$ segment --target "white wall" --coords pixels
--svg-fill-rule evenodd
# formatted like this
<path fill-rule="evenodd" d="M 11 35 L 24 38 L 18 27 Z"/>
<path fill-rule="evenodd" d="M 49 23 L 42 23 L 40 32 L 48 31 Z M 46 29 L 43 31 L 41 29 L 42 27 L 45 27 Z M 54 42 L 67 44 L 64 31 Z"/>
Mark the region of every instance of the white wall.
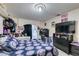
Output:
<path fill-rule="evenodd" d="M 75 26 L 76 33 L 74 35 L 74 41 L 79 41 L 79 9 L 75 9 L 75 10 L 68 12 L 68 21 L 76 21 L 76 28 Z M 51 22 L 55 21 L 55 23 L 60 23 L 61 21 L 61 19 L 60 16 L 56 17 L 46 21 L 47 25 L 47 26 L 44 27 L 49 29 L 49 36 L 53 36 L 53 33 L 55 33 L 55 26 L 51 26 Z"/>
<path fill-rule="evenodd" d="M 0 16 L 0 34 L 3 34 L 3 19 L 4 21 L 3 17 Z"/>
<path fill-rule="evenodd" d="M 43 25 L 43 22 L 34 20 L 23 19 L 19 18 L 20 19 L 14 18 L 14 20 L 17 25 L 18 26 L 22 26 L 26 24 L 31 24 L 41 28 L 45 27 Z M 18 29 L 18 27 L 15 28 Z M 18 32 L 18 30 L 15 31 Z"/>
<path fill-rule="evenodd" d="M 55 33 L 55 26 L 53 25 L 52 27 L 51 24 L 53 22 L 57 23 L 61 22 L 60 17 L 61 16 L 57 17 L 56 17 L 46 21 L 44 22 L 48 24 L 44 27 L 49 29 L 49 36 L 53 36 L 53 33 Z"/>
<path fill-rule="evenodd" d="M 15 24 L 16 22 L 18 26 L 22 26 L 26 24 L 30 24 L 35 25 L 40 27 L 44 27 L 43 22 L 42 21 L 32 20 L 19 18 L 14 18 L 13 19 L 15 22 Z"/>
<path fill-rule="evenodd" d="M 7 17 L 8 15 L 7 9 L 5 5 L 0 3 L 0 16 L 2 16 Z"/>
<path fill-rule="evenodd" d="M 69 12 L 68 20 L 70 21 L 74 21 L 75 19 L 76 23 L 76 24 L 75 28 L 76 32 L 74 35 L 74 41 L 78 41 L 79 43 L 79 9 L 76 9 L 76 10 Z"/>
<path fill-rule="evenodd" d="M 18 23 L 19 25 L 30 24 L 35 25 L 41 27 L 43 27 L 43 23 L 40 21 L 33 20 L 23 19 L 19 19 L 18 21 L 20 22 Z"/>

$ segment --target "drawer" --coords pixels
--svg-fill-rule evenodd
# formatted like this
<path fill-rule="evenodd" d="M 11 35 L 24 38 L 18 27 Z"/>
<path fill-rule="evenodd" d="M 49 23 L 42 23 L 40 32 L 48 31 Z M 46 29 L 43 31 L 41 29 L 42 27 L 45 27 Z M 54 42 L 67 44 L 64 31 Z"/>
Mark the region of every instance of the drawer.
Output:
<path fill-rule="evenodd" d="M 79 51 L 77 50 L 71 50 L 71 54 L 77 56 L 79 56 Z"/>
<path fill-rule="evenodd" d="M 71 49 L 74 50 L 79 50 L 79 46 L 71 46 Z"/>
<path fill-rule="evenodd" d="M 79 56 L 79 54 L 75 53 L 71 53 L 71 55 L 75 56 Z"/>

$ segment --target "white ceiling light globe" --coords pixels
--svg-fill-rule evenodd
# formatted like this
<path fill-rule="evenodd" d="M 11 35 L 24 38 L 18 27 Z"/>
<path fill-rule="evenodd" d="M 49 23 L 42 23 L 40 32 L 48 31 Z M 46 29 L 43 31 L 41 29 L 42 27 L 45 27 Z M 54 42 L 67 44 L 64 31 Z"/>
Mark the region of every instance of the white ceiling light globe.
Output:
<path fill-rule="evenodd" d="M 38 11 L 41 12 L 42 12 L 42 8 L 40 7 L 38 7 Z"/>
<path fill-rule="evenodd" d="M 44 11 L 46 7 L 44 4 L 40 3 L 38 4 L 36 4 L 34 5 L 35 11 L 40 12 Z"/>

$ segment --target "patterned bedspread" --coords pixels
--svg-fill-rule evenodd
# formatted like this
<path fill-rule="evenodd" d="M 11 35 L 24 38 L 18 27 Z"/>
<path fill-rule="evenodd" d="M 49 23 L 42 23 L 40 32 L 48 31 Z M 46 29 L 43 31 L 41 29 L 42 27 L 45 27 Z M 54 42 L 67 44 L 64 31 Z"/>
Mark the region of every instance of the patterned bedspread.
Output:
<path fill-rule="evenodd" d="M 3 55 L 7 54 L 7 55 L 14 56 L 57 56 L 58 54 L 58 52 L 56 48 L 54 47 L 52 42 L 48 43 L 49 42 L 45 43 L 43 41 L 34 39 L 34 40 L 29 41 L 25 40 L 19 40 L 19 44 L 18 44 L 16 49 L 9 52 L 3 52 Z M 2 54 L 1 52 L 0 56 Z M 4 54 L 4 53 L 5 53 L 6 54 Z"/>

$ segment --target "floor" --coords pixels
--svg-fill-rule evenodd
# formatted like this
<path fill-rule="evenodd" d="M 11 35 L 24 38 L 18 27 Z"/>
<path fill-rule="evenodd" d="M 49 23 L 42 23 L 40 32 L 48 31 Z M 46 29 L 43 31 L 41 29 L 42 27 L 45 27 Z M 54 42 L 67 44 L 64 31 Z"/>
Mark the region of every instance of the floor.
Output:
<path fill-rule="evenodd" d="M 58 49 L 59 53 L 59 56 L 71 56 L 73 55 L 69 55 L 62 51 Z"/>

